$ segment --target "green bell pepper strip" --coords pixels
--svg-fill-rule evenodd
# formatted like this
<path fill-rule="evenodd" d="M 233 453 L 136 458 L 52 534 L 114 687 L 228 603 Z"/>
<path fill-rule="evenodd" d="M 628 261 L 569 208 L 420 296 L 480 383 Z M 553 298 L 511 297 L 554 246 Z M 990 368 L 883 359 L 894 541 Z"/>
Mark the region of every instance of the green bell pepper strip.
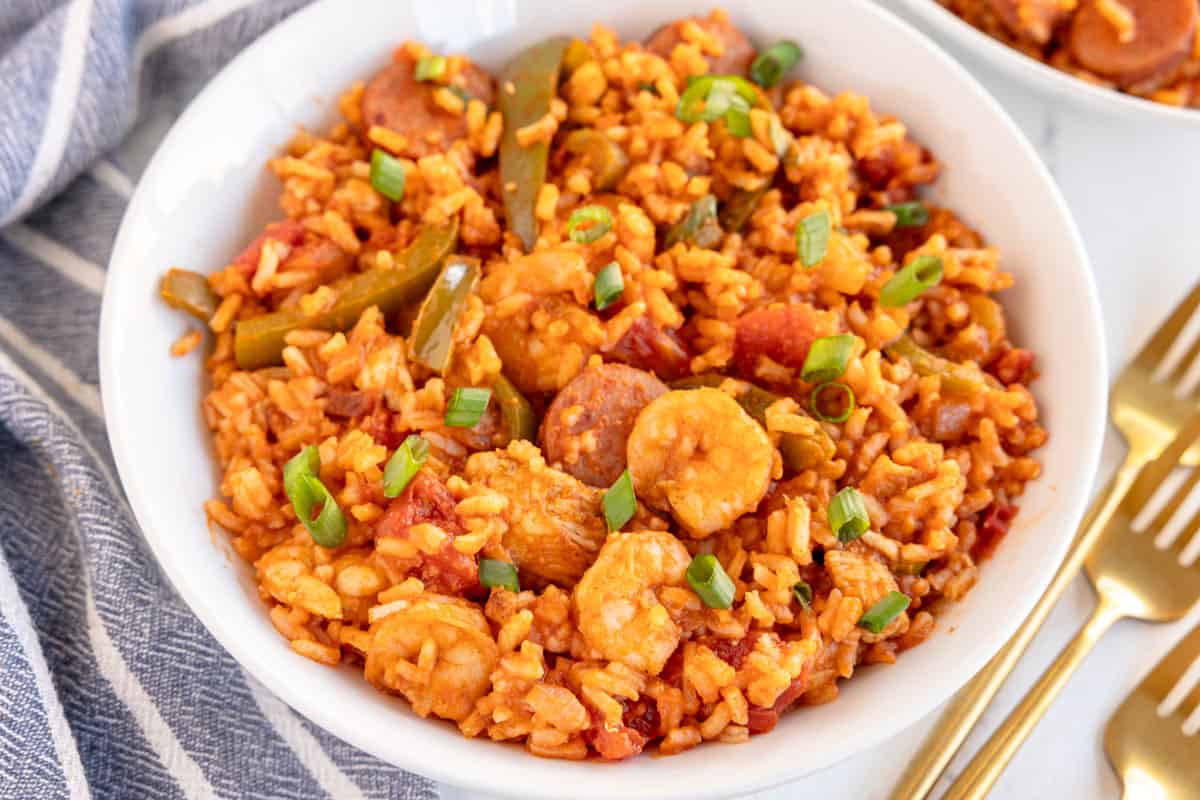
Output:
<path fill-rule="evenodd" d="M 664 239 L 664 249 L 671 249 L 676 243 L 683 242 L 705 249 L 710 249 L 717 246 L 724 234 L 718 222 L 716 198 L 710 194 L 697 199 L 691 205 L 686 215 L 669 229 Z"/>
<path fill-rule="evenodd" d="M 564 55 L 572 40 L 567 37 L 554 37 L 534 45 L 521 52 L 504 68 L 499 81 L 500 88 L 498 106 L 503 118 L 504 127 L 499 152 L 499 168 L 504 208 L 509 228 L 518 236 L 527 252 L 532 251 L 538 237 L 538 225 L 535 214 L 536 201 L 546 176 L 549 148 L 548 142 L 539 142 L 523 148 L 517 140 L 517 131 L 549 114 L 551 102 L 556 95 Z"/>
<path fill-rule="evenodd" d="M 410 354 L 413 360 L 440 375 L 444 375 L 449 365 L 454 330 L 468 297 L 478 283 L 481 272 L 479 259 L 458 255 L 451 255 L 445 259 L 445 264 L 422 304 L 415 320 L 409 342 Z"/>
<path fill-rule="evenodd" d="M 504 428 L 509 442 L 520 439 L 535 441 L 537 432 L 538 421 L 531 405 L 514 384 L 501 373 L 492 385 L 494 395 L 499 405 Z"/>
<path fill-rule="evenodd" d="M 624 175 L 629 163 L 629 159 L 619 144 L 603 133 L 594 129 L 577 129 L 570 132 L 564 140 L 564 147 L 570 153 L 584 156 L 588 166 L 592 173 L 592 186 L 595 191 L 604 191 L 610 189 L 616 185 Z"/>
<path fill-rule="evenodd" d="M 811 430 L 806 433 L 784 433 L 780 436 L 779 448 L 785 464 L 791 469 L 798 472 L 818 466 L 831 460 L 836 452 L 836 446 L 816 420 L 812 420 Z M 766 410 L 783 397 L 748 382 L 734 379 L 740 390 L 735 399 L 747 413 L 765 428 L 766 424 Z M 730 378 L 715 374 L 704 374 L 681 379 L 670 384 L 674 389 L 691 389 L 705 387 L 717 388 Z"/>
<path fill-rule="evenodd" d="M 239 322 L 235 331 L 235 356 L 238 366 L 243 369 L 256 369 L 281 363 L 286 335 L 295 329 L 308 328 L 330 331 L 342 331 L 352 327 L 364 311 L 371 306 L 378 306 L 385 315 L 393 314 L 422 296 L 435 280 L 443 260 L 454 250 L 457 240 L 457 219 L 445 226 L 423 229 L 412 243 L 398 258 L 399 264 L 391 269 L 373 269 L 355 276 L 344 285 L 331 308 L 312 317 L 306 317 L 296 310 L 283 310 Z"/>
<path fill-rule="evenodd" d="M 940 379 L 942 389 L 948 392 L 962 394 L 974 394 L 989 388 L 983 372 L 966 364 L 958 364 L 938 356 L 921 347 L 906 334 L 883 348 L 890 357 L 907 359 L 918 374 L 924 376 L 937 375 Z"/>
<path fill-rule="evenodd" d="M 173 308 L 183 311 L 207 324 L 219 306 L 219 299 L 210 287 L 206 277 L 201 274 L 182 269 L 172 268 L 164 276 L 160 285 L 160 295 L 167 304 Z"/>

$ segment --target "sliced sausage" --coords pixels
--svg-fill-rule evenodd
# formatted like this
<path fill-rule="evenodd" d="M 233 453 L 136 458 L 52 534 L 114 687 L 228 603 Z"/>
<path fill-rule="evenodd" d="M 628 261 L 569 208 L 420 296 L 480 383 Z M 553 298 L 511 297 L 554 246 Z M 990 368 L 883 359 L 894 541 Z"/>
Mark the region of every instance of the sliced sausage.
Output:
<path fill-rule="evenodd" d="M 378 407 L 380 395 L 359 390 L 344 390 L 335 388 L 329 390 L 327 395 L 326 414 L 331 417 L 349 419 L 360 417 L 372 412 Z"/>
<path fill-rule="evenodd" d="M 1057 26 L 1070 14 L 1070 10 L 1064 8 L 1061 0 L 986 0 L 997 17 L 1015 36 L 1043 45 L 1049 42 Z"/>
<path fill-rule="evenodd" d="M 754 47 L 744 35 L 733 26 L 725 15 L 715 13 L 706 18 L 689 18 L 705 31 L 718 37 L 723 42 L 723 52 L 720 56 L 706 55 L 710 73 L 745 76 L 757 54 Z M 646 49 L 668 60 L 676 45 L 685 42 L 681 30 L 688 19 L 673 22 L 658 29 L 646 43 Z"/>
<path fill-rule="evenodd" d="M 586 484 L 604 488 L 610 487 L 626 467 L 626 443 L 638 413 L 653 400 L 669 391 L 658 378 L 647 372 L 620 364 L 605 364 L 584 370 L 560 391 L 548 409 L 541 428 L 541 443 L 548 462 L 561 464 L 562 469 Z"/>
<path fill-rule="evenodd" d="M 639 317 L 608 353 L 609 357 L 624 364 L 651 372 L 668 382 L 682 377 L 690 373 L 691 354 L 675 332 L 655 325 L 648 317 Z"/>
<path fill-rule="evenodd" d="M 400 155 L 417 158 L 446 150 L 452 142 L 465 136 L 467 128 L 465 115 L 448 112 L 434 102 L 434 92 L 441 85 L 417 81 L 414 76 L 416 61 L 403 48 L 397 51 L 393 62 L 378 73 L 367 83 L 362 100 L 362 115 L 365 126 L 380 125 L 404 135 L 407 141 L 405 149 Z M 480 68 L 468 63 L 453 81 L 472 98 L 480 100 L 490 106 L 495 97 L 491 77 Z"/>
<path fill-rule="evenodd" d="M 1136 87 L 1146 91 L 1152 90 L 1172 77 L 1177 67 L 1185 60 L 1192 49 L 1200 6 L 1195 0 L 1122 0 L 1122 4 L 1130 11 L 1136 22 L 1132 40 L 1120 41 L 1120 31 L 1100 11 L 1097 3 L 1093 0 L 1083 4 L 1074 16 L 1068 36 L 1068 46 L 1073 57 L 1084 68 L 1114 81 L 1124 88 Z"/>

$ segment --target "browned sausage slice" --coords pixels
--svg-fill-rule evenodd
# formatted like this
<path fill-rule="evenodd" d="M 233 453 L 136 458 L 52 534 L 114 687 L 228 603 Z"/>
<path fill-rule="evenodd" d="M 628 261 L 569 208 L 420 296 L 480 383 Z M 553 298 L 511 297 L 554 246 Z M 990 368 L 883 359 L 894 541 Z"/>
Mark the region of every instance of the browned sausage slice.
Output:
<path fill-rule="evenodd" d="M 541 428 L 541 444 L 547 459 L 586 484 L 607 488 L 618 478 L 626 466 L 626 443 L 638 414 L 646 405 L 668 391 L 667 387 L 651 373 L 620 364 L 605 364 L 584 370 L 560 391 L 548 409 Z"/>
<path fill-rule="evenodd" d="M 366 84 L 362 99 L 362 115 L 365 126 L 380 125 L 406 136 L 407 144 L 401 155 L 417 158 L 446 150 L 452 142 L 465 136 L 467 128 L 465 114 L 448 112 L 434 102 L 434 92 L 441 85 L 417 81 L 414 76 L 416 61 L 402 48 L 396 52 L 393 62 L 378 73 Z M 490 106 L 495 96 L 490 76 L 476 65 L 466 64 L 453 83 L 472 97 Z"/>
<path fill-rule="evenodd" d="M 1200 6 L 1195 0 L 1121 0 L 1123 6 L 1130 11 L 1136 22 L 1132 38 L 1122 43 L 1119 29 L 1101 13 L 1096 2 L 1092 1 L 1082 5 L 1073 18 L 1068 41 L 1071 54 L 1082 67 L 1114 81 L 1124 88 L 1135 87 L 1149 91 L 1171 78 L 1175 70 L 1187 57 L 1193 46 Z"/>
<path fill-rule="evenodd" d="M 723 44 L 722 55 L 707 55 L 710 73 L 745 76 L 757 54 L 754 47 L 745 36 L 732 25 L 724 13 L 714 13 L 706 18 L 689 18 L 704 30 L 719 37 Z M 647 50 L 668 60 L 676 45 L 684 41 L 681 31 L 682 25 L 689 20 L 685 19 L 665 25 L 657 30 L 646 43 Z"/>
<path fill-rule="evenodd" d="M 1051 38 L 1057 25 L 1069 15 L 1070 11 L 1063 7 L 1061 0 L 987 0 L 987 3 L 998 18 L 1015 36 L 1032 41 L 1040 45 L 1045 45 Z"/>

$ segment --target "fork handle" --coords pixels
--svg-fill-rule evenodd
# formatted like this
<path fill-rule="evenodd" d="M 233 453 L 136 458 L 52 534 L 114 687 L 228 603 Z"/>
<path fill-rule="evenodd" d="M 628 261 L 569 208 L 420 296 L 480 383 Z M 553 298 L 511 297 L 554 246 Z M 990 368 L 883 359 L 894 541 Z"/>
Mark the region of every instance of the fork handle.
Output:
<path fill-rule="evenodd" d="M 1107 594 L 1102 593 L 1095 612 L 1046 672 L 972 760 L 944 796 L 942 800 L 983 800 L 1075 671 L 1113 623 L 1125 616 L 1125 611 Z"/>

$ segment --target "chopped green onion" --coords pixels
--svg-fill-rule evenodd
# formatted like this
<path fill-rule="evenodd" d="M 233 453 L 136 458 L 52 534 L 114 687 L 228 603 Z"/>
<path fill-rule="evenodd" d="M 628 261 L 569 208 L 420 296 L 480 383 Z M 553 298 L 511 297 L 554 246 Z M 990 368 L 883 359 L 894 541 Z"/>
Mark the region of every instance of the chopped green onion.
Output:
<path fill-rule="evenodd" d="M 285 492 L 297 516 L 318 545 L 328 548 L 338 547 L 344 542 L 347 529 L 346 519 L 332 495 L 317 476 L 320 468 L 320 455 L 316 446 L 308 445 L 284 465 L 283 475 Z M 320 504 L 320 511 L 314 518 L 313 511 Z"/>
<path fill-rule="evenodd" d="M 810 406 L 814 415 L 823 422 L 836 423 L 845 422 L 856 407 L 856 398 L 852 388 L 845 384 L 832 382 L 818 384 L 812 391 L 810 397 Z M 824 412 L 820 398 L 830 390 L 840 392 L 843 396 L 844 406 L 840 412 L 832 415 Z"/>
<path fill-rule="evenodd" d="M 372 152 L 370 171 L 370 183 L 375 190 L 392 201 L 399 201 L 403 197 L 405 189 L 406 173 L 404 167 L 400 161 L 381 149 L 376 149 Z"/>
<path fill-rule="evenodd" d="M 490 388 L 457 388 L 452 396 L 447 408 L 444 419 L 444 424 L 451 427 L 471 428 L 478 424 L 487 408 L 492 393 Z"/>
<path fill-rule="evenodd" d="M 594 284 L 595 309 L 599 311 L 603 310 L 619 299 L 623 292 L 624 288 L 623 278 L 619 264 L 614 260 L 608 264 L 597 273 Z"/>
<path fill-rule="evenodd" d="M 727 111 L 724 117 L 726 123 L 726 127 L 730 134 L 738 138 L 746 138 L 752 135 L 752 130 L 751 123 L 748 111 L 743 110 L 739 108 L 734 108 Z"/>
<path fill-rule="evenodd" d="M 568 219 L 567 230 L 568 237 L 574 242 L 586 244 L 596 241 L 613 227 L 613 218 L 609 209 L 601 205 L 590 205 L 575 210 Z"/>
<path fill-rule="evenodd" d="M 926 224 L 930 217 L 928 209 L 924 204 L 918 201 L 888 205 L 884 209 L 892 212 L 896 217 L 896 227 L 900 228 L 918 226 Z"/>
<path fill-rule="evenodd" d="M 636 510 L 636 498 L 629 471 L 627 468 L 605 493 L 602 500 L 603 511 L 609 530 L 614 531 L 620 530 L 633 516 Z"/>
<path fill-rule="evenodd" d="M 817 338 L 812 344 L 804 363 L 801 376 L 804 381 L 817 384 L 833 381 L 844 373 L 857 339 L 852 333 Z"/>
<path fill-rule="evenodd" d="M 915 258 L 906 266 L 897 272 L 880 290 L 879 299 L 880 304 L 886 307 L 901 307 L 912 301 L 926 290 L 940 283 L 943 277 L 943 263 L 941 257 L 930 255 L 923 255 Z"/>
<path fill-rule="evenodd" d="M 722 117 L 731 110 L 738 110 L 746 112 L 758 102 L 758 93 L 754 86 L 743 78 L 731 75 L 703 75 L 689 80 L 687 87 L 680 97 L 676 110 L 676 117 L 683 122 L 690 124 L 701 121 L 712 122 Z"/>
<path fill-rule="evenodd" d="M 656 84 L 644 81 L 637 84 L 637 89 L 640 91 L 644 91 L 656 94 L 658 94 Z"/>
<path fill-rule="evenodd" d="M 854 487 L 845 487 L 833 497 L 827 509 L 827 518 L 831 530 L 844 545 L 858 538 L 870 528 L 870 519 L 862 495 Z"/>
<path fill-rule="evenodd" d="M 428 441 L 416 434 L 407 437 L 386 464 L 383 479 L 385 496 L 390 498 L 399 497 L 427 460 L 430 448 Z"/>
<path fill-rule="evenodd" d="M 805 580 L 800 580 L 792 586 L 792 592 L 801 606 L 806 609 L 811 607 L 813 596 L 812 588 Z"/>
<path fill-rule="evenodd" d="M 725 571 L 714 554 L 700 554 L 693 559 L 686 571 L 686 577 L 689 584 L 707 608 L 726 609 L 731 607 L 736 590 L 733 581 Z"/>
<path fill-rule="evenodd" d="M 513 564 L 503 561 L 481 557 L 479 564 L 479 578 L 482 585 L 489 588 L 503 588 L 515 593 L 520 591 L 517 569 Z"/>
<path fill-rule="evenodd" d="M 775 154 L 778 158 L 783 159 L 787 153 L 793 141 L 793 138 L 789 131 L 785 128 L 778 116 L 771 116 L 768 126 L 768 135 L 773 147 Z"/>
<path fill-rule="evenodd" d="M 434 56 L 422 57 L 417 61 L 414 72 L 414 76 L 417 81 L 429 81 L 438 79 L 445 73 L 447 62 L 445 56 L 435 55 Z"/>
<path fill-rule="evenodd" d="M 750 68 L 750 76 L 757 83 L 765 88 L 769 88 L 777 84 L 781 77 L 799 61 L 803 54 L 801 48 L 794 42 L 790 40 L 782 40 L 766 50 L 754 60 Z"/>
<path fill-rule="evenodd" d="M 797 254 L 802 264 L 807 268 L 812 267 L 819 263 L 825 258 L 827 251 L 832 228 L 830 215 L 827 210 L 822 209 L 803 218 L 797 227 L 796 232 Z"/>
<path fill-rule="evenodd" d="M 858 626 L 874 634 L 879 634 L 903 612 L 907 609 L 911 601 L 909 597 L 900 591 L 891 591 L 869 609 L 859 620 Z"/>
<path fill-rule="evenodd" d="M 466 104 L 471 101 L 472 97 L 466 90 L 459 86 L 452 84 L 450 84 L 445 87 L 446 88 Z"/>

